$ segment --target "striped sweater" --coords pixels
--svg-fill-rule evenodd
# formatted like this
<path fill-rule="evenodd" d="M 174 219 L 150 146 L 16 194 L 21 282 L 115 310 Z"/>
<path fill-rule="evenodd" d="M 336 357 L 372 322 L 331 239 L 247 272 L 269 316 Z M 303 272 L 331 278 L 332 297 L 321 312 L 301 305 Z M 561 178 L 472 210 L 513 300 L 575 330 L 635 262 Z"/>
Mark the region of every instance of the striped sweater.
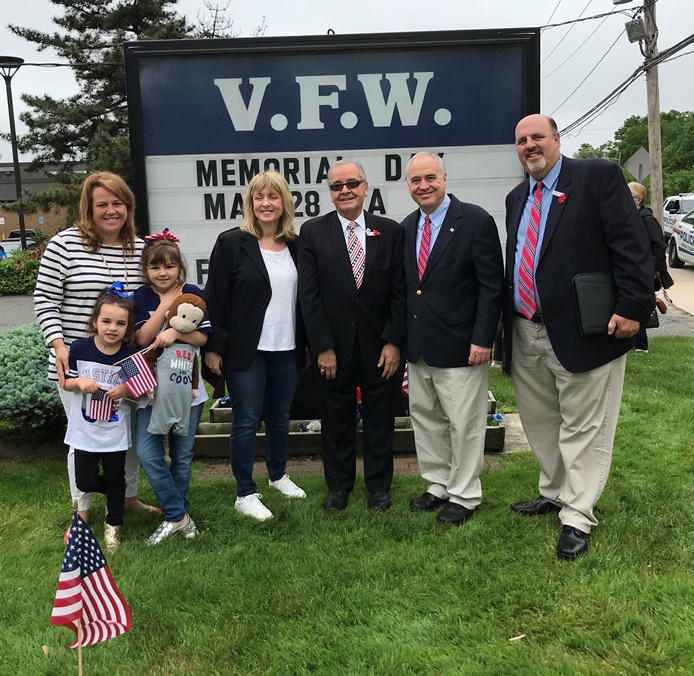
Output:
<path fill-rule="evenodd" d="M 86 325 L 98 297 L 103 290 L 117 280 L 125 282 L 125 270 L 127 266 L 127 292 L 131 294 L 142 284 L 140 263 L 144 241 L 137 239 L 135 255 L 124 257 L 122 246 L 102 246 L 99 253 L 91 254 L 85 250 L 79 229 L 73 226 L 55 235 L 49 242 L 41 261 L 34 295 L 35 309 L 46 343 L 49 347 L 53 340 L 62 338 L 68 348 L 75 339 L 86 336 Z M 49 380 L 58 381 L 55 366 L 55 352 L 51 347 L 49 359 Z"/>

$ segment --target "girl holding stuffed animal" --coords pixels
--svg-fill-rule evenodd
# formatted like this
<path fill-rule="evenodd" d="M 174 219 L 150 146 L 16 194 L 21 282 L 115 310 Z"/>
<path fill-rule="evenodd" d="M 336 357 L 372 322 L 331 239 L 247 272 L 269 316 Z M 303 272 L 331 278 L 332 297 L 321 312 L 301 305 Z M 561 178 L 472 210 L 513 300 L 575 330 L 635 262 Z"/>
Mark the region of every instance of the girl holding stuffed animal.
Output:
<path fill-rule="evenodd" d="M 194 440 L 207 394 L 202 383 L 194 397 L 191 379 L 192 363 L 197 361 L 200 346 L 204 345 L 211 329 L 203 311 L 197 323 L 185 326 L 198 329 L 185 333 L 169 325 L 172 307 L 176 311 L 181 294 L 191 294 L 200 301 L 184 307 L 204 306 L 202 292 L 194 285 L 185 283 L 188 268 L 176 243 L 180 240 L 166 230 L 147 237 L 142 256 L 142 273 L 147 283 L 135 292 L 135 317 L 136 341 L 140 347 L 153 346 L 164 351 L 157 361 L 158 393 L 155 398 L 137 411 L 136 429 L 138 457 L 166 518 L 149 538 L 149 544 L 156 544 L 167 537 L 178 534 L 187 539 L 195 538 L 198 530 L 189 514 L 188 490 L 191 476 Z M 170 466 L 165 460 L 164 436 L 169 440 Z M 164 395 L 162 388 L 173 387 L 176 392 Z"/>
<path fill-rule="evenodd" d="M 90 337 L 76 339 L 71 345 L 63 390 L 72 393 L 65 444 L 74 447 L 76 487 L 86 493 L 98 492 L 106 494 L 107 508 L 104 535 L 106 547 L 111 551 L 121 544 L 126 485 L 125 472 L 126 451 L 131 447 L 131 408 L 121 400 L 129 394 L 126 385 L 120 381 L 118 363 L 136 352 L 133 342 L 133 300 L 123 292 L 123 283 L 116 282 L 99 296 L 87 326 Z M 101 463 L 103 474 L 98 470 Z"/>

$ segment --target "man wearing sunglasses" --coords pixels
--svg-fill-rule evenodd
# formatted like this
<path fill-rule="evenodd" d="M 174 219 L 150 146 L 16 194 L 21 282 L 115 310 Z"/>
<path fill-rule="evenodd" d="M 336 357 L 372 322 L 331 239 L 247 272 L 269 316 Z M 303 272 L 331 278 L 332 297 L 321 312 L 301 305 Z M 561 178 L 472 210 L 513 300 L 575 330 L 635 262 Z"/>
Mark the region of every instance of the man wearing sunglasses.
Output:
<path fill-rule="evenodd" d="M 503 273 L 502 254 L 496 225 L 492 216 L 476 205 L 462 202 L 446 192 L 447 176 L 442 160 L 432 153 L 422 152 L 411 157 L 407 170 L 408 191 L 419 208 L 404 220 L 405 240 L 404 262 L 407 288 L 407 347 L 410 411 L 420 472 L 428 485 L 424 493 L 410 502 L 411 511 L 438 512 L 437 521 L 458 526 L 466 522 L 481 502 L 482 492 L 479 477 L 482 469 L 486 428 L 488 368 L 502 305 Z"/>
<path fill-rule="evenodd" d="M 322 437 L 324 472 L 329 493 L 323 505 L 328 512 L 346 508 L 356 475 L 356 387 L 361 387 L 363 425 L 365 482 L 369 493 L 368 508 L 383 512 L 391 506 L 389 492 L 393 471 L 392 446 L 393 442 L 395 399 L 399 383 L 394 376 L 398 370 L 405 331 L 405 306 L 403 264 L 403 230 L 395 221 L 365 212 L 363 206 L 369 190 L 365 172 L 358 162 L 339 161 L 332 166 L 328 175 L 329 193 L 336 210 L 308 221 L 301 226 L 299 262 L 299 300 L 311 350 L 321 377 Z"/>

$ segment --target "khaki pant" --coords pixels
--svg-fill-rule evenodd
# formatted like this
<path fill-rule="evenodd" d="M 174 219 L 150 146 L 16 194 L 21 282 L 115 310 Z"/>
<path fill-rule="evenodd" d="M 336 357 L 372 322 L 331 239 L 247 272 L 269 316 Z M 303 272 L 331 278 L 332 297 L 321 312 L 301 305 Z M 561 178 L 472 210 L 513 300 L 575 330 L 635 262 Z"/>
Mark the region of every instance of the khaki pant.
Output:
<path fill-rule="evenodd" d="M 417 456 L 421 475 L 429 484 L 428 492 L 473 510 L 481 503 L 482 491 L 479 477 L 483 466 L 486 429 L 488 380 L 488 364 L 465 367 L 450 368 L 430 367 L 422 359 L 408 365 L 409 383 L 410 412 L 414 433 Z"/>
<path fill-rule="evenodd" d="M 626 354 L 596 369 L 581 373 L 571 373 L 561 365 L 551 346 L 545 327 L 516 316 L 513 327 L 513 349 L 512 376 L 520 418 L 528 440 L 540 466 L 539 490 L 541 495 L 562 507 L 559 515 L 562 523 L 588 532 L 598 523 L 592 511 L 605 486 L 609 474 L 614 439 L 623 388 Z"/>

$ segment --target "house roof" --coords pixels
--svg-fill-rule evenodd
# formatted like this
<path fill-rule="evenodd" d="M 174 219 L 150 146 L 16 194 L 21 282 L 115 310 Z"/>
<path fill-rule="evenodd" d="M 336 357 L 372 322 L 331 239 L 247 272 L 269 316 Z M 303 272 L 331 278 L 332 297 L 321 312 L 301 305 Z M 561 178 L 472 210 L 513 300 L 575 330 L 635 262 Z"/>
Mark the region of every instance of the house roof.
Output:
<path fill-rule="evenodd" d="M 29 162 L 19 162 L 21 186 L 23 191 L 34 192 L 43 192 L 62 185 L 52 177 L 62 168 L 57 165 L 48 165 L 37 171 L 28 171 Z M 15 201 L 16 197 L 15 175 L 13 162 L 0 161 L 0 203 Z M 73 164 L 72 172 L 83 174 L 86 170 L 86 166 L 82 163 Z"/>

